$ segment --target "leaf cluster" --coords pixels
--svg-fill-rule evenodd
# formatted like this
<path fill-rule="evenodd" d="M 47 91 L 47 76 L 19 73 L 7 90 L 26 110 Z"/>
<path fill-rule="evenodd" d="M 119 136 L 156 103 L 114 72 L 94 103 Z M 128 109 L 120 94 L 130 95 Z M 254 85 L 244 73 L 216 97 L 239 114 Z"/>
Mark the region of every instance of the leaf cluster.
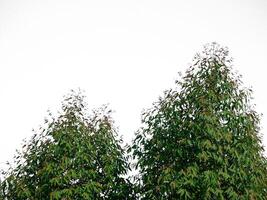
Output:
<path fill-rule="evenodd" d="M 23 146 L 23 151 L 19 153 L 15 158 L 15 167 L 11 167 L 5 174 L 5 179 L 1 185 L 2 196 L 6 199 L 13 200 L 26 199 L 89 199 L 131 199 L 132 191 L 132 187 L 126 175 L 129 165 L 123 151 L 123 149 L 120 145 L 121 141 L 117 139 L 117 135 L 110 113 L 112 112 L 105 107 L 93 111 L 93 115 L 87 116 L 82 94 L 77 94 L 73 91 L 70 95 L 65 98 L 62 107 L 63 113 L 56 119 L 50 120 L 46 128 L 42 129 L 41 134 L 35 134 L 30 141 Z"/>
<path fill-rule="evenodd" d="M 111 115 L 111 111 L 104 107 L 94 111 L 88 116 L 83 94 L 73 92 L 64 99 L 62 106 L 62 112 L 58 117 L 47 120 L 45 126 L 27 142 L 23 146 L 23 150 L 14 157 L 14 164 L 4 174 L 4 179 L 0 181 L 0 199 L 9 200 L 62 199 L 114 199 L 175 200 L 179 199 L 230 200 L 265 200 L 267 196 L 267 159 L 263 155 L 263 149 L 259 127 L 260 119 L 251 102 L 251 89 L 244 88 L 240 76 L 232 72 L 232 60 L 229 56 L 227 48 L 222 48 L 216 42 L 204 47 L 204 51 L 196 55 L 191 65 L 181 80 L 176 80 L 176 88 L 165 91 L 163 96 L 149 109 L 143 112 L 142 127 L 137 131 L 135 138 L 128 151 L 132 156 L 137 173 L 133 180 L 127 178 L 130 168 L 130 162 L 118 137 Z"/>
<path fill-rule="evenodd" d="M 155 103 L 153 107 L 143 113 L 143 127 L 137 132 L 132 148 L 133 156 L 137 160 L 136 167 L 140 172 L 137 178 L 142 199 L 267 199 L 267 175 L 266 158 L 262 155 L 263 149 L 261 143 L 259 131 L 259 117 L 250 104 L 251 90 L 242 87 L 240 77 L 231 72 L 231 60 L 228 55 L 228 50 L 214 43 L 205 48 L 201 54 L 197 54 L 192 64 L 181 81 L 176 81 L 177 88 L 166 91 L 162 97 Z"/>

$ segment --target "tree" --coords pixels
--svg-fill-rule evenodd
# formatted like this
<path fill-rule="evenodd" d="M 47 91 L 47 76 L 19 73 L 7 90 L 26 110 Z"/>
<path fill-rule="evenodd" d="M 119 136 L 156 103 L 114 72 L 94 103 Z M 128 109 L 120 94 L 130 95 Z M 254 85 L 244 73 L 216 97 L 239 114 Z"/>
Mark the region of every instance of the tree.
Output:
<path fill-rule="evenodd" d="M 259 133 L 259 115 L 254 111 L 250 101 L 251 97 L 251 90 L 243 87 L 239 76 L 232 72 L 231 61 L 228 55 L 228 50 L 215 43 L 206 46 L 203 52 L 196 55 L 192 64 L 181 81 L 176 81 L 177 88 L 166 91 L 163 97 L 156 102 L 152 108 L 143 113 L 143 126 L 137 133 L 132 146 L 133 156 L 137 159 L 136 166 L 140 172 L 138 179 L 140 187 L 140 193 L 143 199 L 243 199 L 267 199 L 267 168 Z"/>
<path fill-rule="evenodd" d="M 29 142 L 24 144 L 23 151 L 17 154 L 15 158 L 15 167 L 11 167 L 5 174 L 5 178 L 0 186 L 2 194 L 7 200 L 46 199 L 80 199 L 132 199 L 132 187 L 129 181 L 125 177 L 129 166 L 117 136 L 109 110 L 104 107 L 98 110 L 94 110 L 91 116 L 86 115 L 86 110 L 83 95 L 73 92 L 66 97 L 62 105 L 62 114 L 56 119 L 47 120 L 47 126 L 41 129 L 41 133 L 33 136 Z"/>

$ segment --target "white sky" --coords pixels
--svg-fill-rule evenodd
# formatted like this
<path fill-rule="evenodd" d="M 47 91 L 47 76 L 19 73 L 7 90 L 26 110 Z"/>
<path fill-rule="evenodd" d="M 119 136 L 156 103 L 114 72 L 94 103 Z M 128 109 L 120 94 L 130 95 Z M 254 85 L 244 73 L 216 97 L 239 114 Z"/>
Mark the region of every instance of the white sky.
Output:
<path fill-rule="evenodd" d="M 267 103 L 266 87 L 267 83 L 266 73 L 267 43 L 267 0 L 224 0 L 220 1 L 166 0 L 99 0 L 95 1 L 85 0 L 0 0 L 0 137 L 0 167 L 7 160 L 13 157 L 15 149 L 19 148 L 23 138 L 28 138 L 33 134 L 31 130 L 42 124 L 48 108 L 55 112 L 60 109 L 61 97 L 71 89 L 80 88 L 86 91 L 89 108 L 97 107 L 105 103 L 110 103 L 110 107 L 115 110 L 114 117 L 121 134 L 126 142 L 130 142 L 139 126 L 142 108 L 149 108 L 152 104 L 164 90 L 174 86 L 174 80 L 178 77 L 177 72 L 186 70 L 193 57 L 206 43 L 215 41 L 224 46 L 228 46 L 231 54 L 234 59 L 234 68 L 242 74 L 245 86 L 253 86 L 257 111 L 263 114 L 262 123 L 263 143 L 267 147 Z"/>

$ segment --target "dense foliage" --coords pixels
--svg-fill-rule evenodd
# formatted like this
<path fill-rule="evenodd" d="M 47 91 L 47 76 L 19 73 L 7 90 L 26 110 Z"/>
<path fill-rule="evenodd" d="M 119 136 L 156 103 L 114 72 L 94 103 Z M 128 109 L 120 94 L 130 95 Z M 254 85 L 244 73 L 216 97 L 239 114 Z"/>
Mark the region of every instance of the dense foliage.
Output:
<path fill-rule="evenodd" d="M 83 96 L 79 93 L 72 92 L 64 101 L 62 107 L 63 111 L 60 116 L 47 122 L 47 126 L 41 129 L 42 133 L 33 135 L 32 139 L 23 146 L 23 151 L 19 153 L 15 158 L 15 166 L 10 168 L 5 174 L 5 178 L 1 184 L 1 198 L 10 200 L 61 199 L 77 200 L 86 199 L 133 199 L 132 194 L 132 187 L 130 183 L 125 177 L 129 166 L 120 145 L 120 140 L 116 139 L 117 135 L 110 115 L 110 111 L 104 108 L 94 111 L 92 116 L 86 115 L 86 109 L 84 106 Z"/>
<path fill-rule="evenodd" d="M 262 200 L 267 199 L 267 161 L 263 154 L 263 150 L 259 130 L 259 117 L 251 103 L 251 90 L 243 87 L 239 76 L 232 72 L 232 61 L 228 55 L 228 50 L 214 43 L 206 46 L 203 52 L 197 55 L 181 81 L 176 81 L 176 88 L 168 90 L 164 94 L 153 107 L 143 113 L 143 125 L 137 133 L 132 145 L 129 149 L 133 156 L 137 172 L 135 186 L 129 181 L 128 176 L 129 163 L 120 144 L 109 110 L 105 107 L 94 111 L 88 116 L 83 94 L 73 92 L 65 98 L 62 104 L 62 113 L 57 117 L 46 120 L 45 124 L 29 141 L 24 144 L 22 150 L 18 151 L 8 170 L 3 172 L 3 176 L 0 180 L 0 199 L 7 200 L 79 200 L 83 199 L 120 200 L 134 199 L 157 200 L 175 199 L 232 200 Z"/>
<path fill-rule="evenodd" d="M 177 89 L 166 91 L 164 95 L 151 109 L 144 112 L 143 117 L 143 126 L 137 133 L 132 148 L 134 157 L 137 161 L 136 166 L 140 173 L 138 177 L 140 192 L 142 199 L 245 199 L 267 199 L 267 174 L 266 159 L 263 155 L 263 150 L 260 139 L 259 130 L 259 116 L 253 109 L 250 102 L 251 96 L 251 91 L 243 87 L 240 77 L 231 72 L 231 61 L 226 48 L 222 48 L 215 43 L 207 45 L 202 53 L 197 54 L 192 64 L 181 81 L 176 81 Z"/>

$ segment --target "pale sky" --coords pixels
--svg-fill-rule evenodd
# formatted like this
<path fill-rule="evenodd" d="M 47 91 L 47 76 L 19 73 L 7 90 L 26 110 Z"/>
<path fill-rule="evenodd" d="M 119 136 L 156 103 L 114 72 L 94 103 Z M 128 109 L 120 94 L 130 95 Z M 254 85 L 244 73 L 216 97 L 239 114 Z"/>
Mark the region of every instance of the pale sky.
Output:
<path fill-rule="evenodd" d="M 41 126 L 49 108 L 55 113 L 60 107 L 63 95 L 68 93 L 70 89 L 74 89 L 79 87 L 85 91 L 90 109 L 109 102 L 111 108 L 115 110 L 114 117 L 120 133 L 126 142 L 130 142 L 139 126 L 142 109 L 151 107 L 153 102 L 157 100 L 164 90 L 173 87 L 179 71 L 184 72 L 196 53 L 201 50 L 204 44 L 215 41 L 224 46 L 229 47 L 231 55 L 234 59 L 234 69 L 243 75 L 244 86 L 252 86 L 257 112 L 264 114 L 261 123 L 264 145 L 267 146 L 267 97 L 266 93 L 267 81 L 266 75 L 267 43 L 267 1 L 263 0 L 194 0 L 94 0 L 0 0 L 0 139 L 0 169 L 4 162 L 12 158 L 16 148 L 20 149 L 23 138 L 28 138 L 33 134 L 32 129 Z"/>

